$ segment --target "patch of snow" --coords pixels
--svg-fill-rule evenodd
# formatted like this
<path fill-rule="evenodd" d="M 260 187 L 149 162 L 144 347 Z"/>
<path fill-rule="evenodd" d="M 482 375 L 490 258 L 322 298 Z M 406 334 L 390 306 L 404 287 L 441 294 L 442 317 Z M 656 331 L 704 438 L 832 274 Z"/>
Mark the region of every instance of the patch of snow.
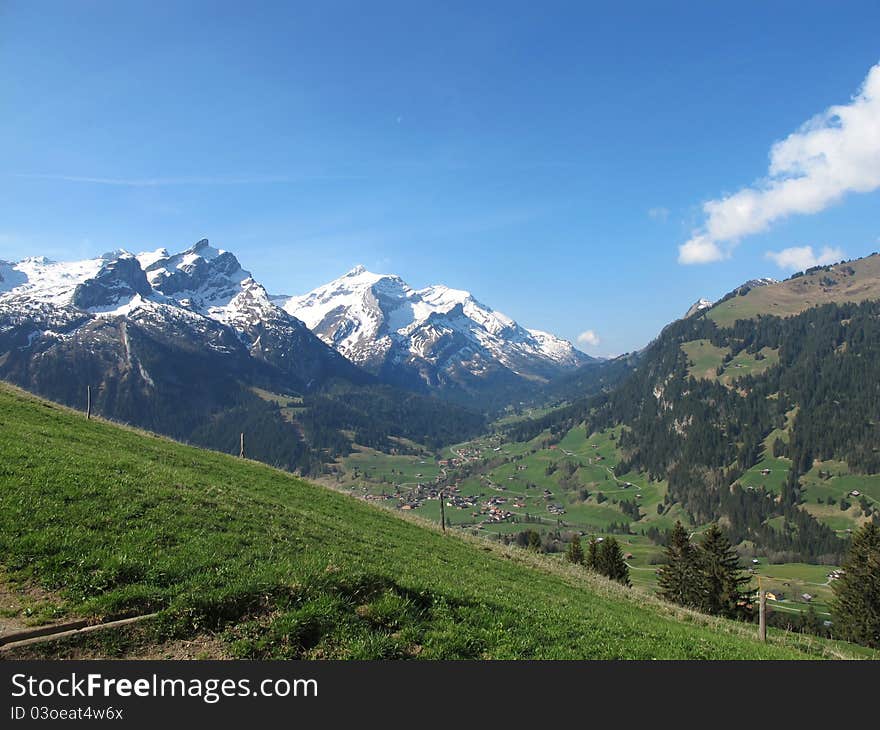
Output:
<path fill-rule="evenodd" d="M 98 317 L 109 318 L 119 316 L 127 316 L 136 309 L 145 305 L 146 301 L 138 293 L 130 297 L 120 297 L 115 304 L 109 305 L 102 307 L 93 307 L 86 310 Z"/>
<path fill-rule="evenodd" d="M 104 258 L 100 258 L 71 262 L 56 262 L 41 256 L 26 258 L 10 267 L 18 273 L 15 286 L 1 294 L 0 298 L 14 297 L 39 302 L 60 305 L 69 304 L 76 286 L 96 276 L 107 262 Z"/>
<path fill-rule="evenodd" d="M 715 302 L 704 298 L 701 298 L 686 311 L 685 318 L 691 317 L 701 311 L 711 308 Z"/>
<path fill-rule="evenodd" d="M 28 279 L 26 273 L 18 269 L 15 264 L 4 261 L 0 261 L 0 293 L 10 291 L 27 283 Z"/>
<path fill-rule="evenodd" d="M 165 248 L 159 248 L 151 252 L 143 252 L 136 255 L 141 267 L 145 270 L 158 261 L 169 257 L 169 251 Z"/>

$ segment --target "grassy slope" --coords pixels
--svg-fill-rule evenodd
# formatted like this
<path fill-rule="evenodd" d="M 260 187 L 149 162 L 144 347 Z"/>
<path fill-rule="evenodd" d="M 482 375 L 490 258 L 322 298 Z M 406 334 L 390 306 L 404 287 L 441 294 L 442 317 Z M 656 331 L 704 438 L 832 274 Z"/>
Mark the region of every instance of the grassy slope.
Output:
<path fill-rule="evenodd" d="M 832 266 L 828 272 L 821 271 L 768 286 L 754 288 L 742 297 L 737 296 L 716 305 L 706 314 L 720 326 L 729 326 L 737 319 L 749 319 L 761 314 L 769 314 L 783 317 L 797 314 L 813 306 L 834 302 L 853 302 L 880 298 L 880 255 L 872 255 L 862 259 Z M 849 269 L 853 270 L 855 274 L 849 274 Z"/>
<path fill-rule="evenodd" d="M 689 368 L 689 374 L 695 378 L 715 380 L 719 379 L 716 369 L 720 366 L 724 366 L 720 379 L 723 384 L 731 386 L 736 379 L 750 375 L 760 375 L 773 365 L 777 364 L 779 359 L 778 351 L 766 347 L 761 350 L 764 359 L 759 360 L 753 355 L 746 352 L 741 352 L 730 362 L 724 365 L 723 358 L 729 353 L 729 348 L 719 348 L 712 345 L 710 341 L 703 339 L 699 339 L 681 344 L 681 348 L 692 364 Z"/>
<path fill-rule="evenodd" d="M 34 581 L 61 593 L 69 613 L 112 617 L 163 609 L 168 617 L 164 630 L 179 636 L 220 630 L 236 655 L 251 657 L 373 657 L 798 658 L 808 653 L 850 656 L 858 651 L 830 643 L 775 634 L 767 646 L 752 640 L 753 628 L 712 619 L 669 607 L 644 594 L 629 592 L 577 569 L 521 551 L 447 535 L 262 465 L 92 420 L 0 384 L 0 552 L 9 580 Z"/>

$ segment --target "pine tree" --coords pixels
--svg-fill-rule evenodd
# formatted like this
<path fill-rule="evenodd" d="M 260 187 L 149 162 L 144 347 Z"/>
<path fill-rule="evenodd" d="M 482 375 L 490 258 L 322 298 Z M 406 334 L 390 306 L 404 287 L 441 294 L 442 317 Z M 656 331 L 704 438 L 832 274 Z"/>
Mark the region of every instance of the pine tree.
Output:
<path fill-rule="evenodd" d="M 807 633 L 823 636 L 823 627 L 816 611 L 813 605 L 809 605 L 807 611 L 801 614 L 802 624 L 802 632 Z"/>
<path fill-rule="evenodd" d="M 699 608 L 707 613 L 732 618 L 745 618 L 749 612 L 747 606 L 748 592 L 741 589 L 750 582 L 750 578 L 742 573 L 738 558 L 729 541 L 716 523 L 712 523 L 706 532 L 703 540 L 697 551 L 697 558 L 701 575 Z"/>
<path fill-rule="evenodd" d="M 604 539 L 598 552 L 598 562 L 599 572 L 609 578 L 627 586 L 631 585 L 629 577 L 629 569 L 625 562 L 623 554 L 619 544 L 614 537 Z"/>
<path fill-rule="evenodd" d="M 835 596 L 832 607 L 834 628 L 842 638 L 874 648 L 880 647 L 880 530 L 874 523 L 867 523 L 853 535 L 851 546 L 843 565 L 843 575 L 832 583 Z"/>
<path fill-rule="evenodd" d="M 700 603 L 700 590 L 702 578 L 697 561 L 696 547 L 690 542 L 689 535 L 679 520 L 676 522 L 671 532 L 666 552 L 666 563 L 659 571 L 659 594 L 667 600 L 685 606 L 697 607 Z"/>
<path fill-rule="evenodd" d="M 599 543 L 597 541 L 595 537 L 591 537 L 588 544 L 588 550 L 585 563 L 586 567 L 594 571 L 599 571 L 598 548 Z"/>
<path fill-rule="evenodd" d="M 576 533 L 569 544 L 566 554 L 566 559 L 570 562 L 576 564 L 584 564 L 584 554 L 579 537 Z"/>

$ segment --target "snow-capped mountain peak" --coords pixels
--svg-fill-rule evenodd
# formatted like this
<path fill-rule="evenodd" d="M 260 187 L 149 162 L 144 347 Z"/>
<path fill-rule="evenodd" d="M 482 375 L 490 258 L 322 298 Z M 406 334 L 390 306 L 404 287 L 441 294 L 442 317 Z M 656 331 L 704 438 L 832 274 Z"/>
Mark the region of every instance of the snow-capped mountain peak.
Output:
<path fill-rule="evenodd" d="M 0 294 L 7 303 L 17 302 L 22 305 L 31 307 L 50 306 L 69 306 L 84 310 L 95 308 L 106 308 L 121 305 L 123 297 L 130 299 L 133 295 L 145 296 L 149 294 L 149 288 L 139 264 L 131 253 L 121 249 L 106 253 L 96 258 L 69 262 L 58 262 L 42 256 L 28 257 L 16 263 L 0 262 Z"/>
<path fill-rule="evenodd" d="M 471 393 L 487 388 L 514 386 L 523 379 L 547 379 L 591 360 L 567 342 L 542 331 L 526 329 L 511 318 L 484 305 L 469 292 L 438 284 L 415 290 L 397 275 L 371 272 L 360 264 L 332 282 L 299 297 L 272 297 L 231 252 L 215 247 L 205 239 L 178 253 L 162 248 L 136 254 L 120 249 L 85 261 L 57 262 L 38 256 L 13 263 L 0 261 L 0 333 L 13 330 L 26 351 L 38 340 L 46 348 L 84 328 L 108 333 L 114 327 L 140 327 L 162 337 L 173 332 L 215 351 L 231 352 L 242 346 L 272 367 L 320 382 L 322 372 L 345 372 L 353 382 L 371 377 L 351 364 L 361 365 L 384 381 L 418 389 L 462 390 Z"/>
<path fill-rule="evenodd" d="M 163 247 L 150 252 L 144 252 L 137 254 L 136 258 L 137 258 L 142 268 L 145 270 L 157 261 L 163 259 L 167 259 L 170 255 L 167 249 Z"/>
<path fill-rule="evenodd" d="M 234 303 L 243 291 L 259 287 L 261 299 L 269 306 L 268 298 L 261 286 L 254 281 L 251 273 L 243 269 L 232 253 L 211 246 L 206 238 L 180 253 L 170 254 L 164 249 L 138 255 L 137 259 L 143 266 L 150 284 L 155 291 L 192 311 L 225 322 L 234 314 Z"/>
<path fill-rule="evenodd" d="M 66 342 L 80 343 L 84 353 L 102 353 L 100 366 L 121 373 L 136 373 L 149 388 L 154 382 L 143 367 L 132 365 L 131 333 L 173 350 L 224 359 L 233 370 L 253 368 L 252 361 L 261 361 L 256 370 L 271 377 L 290 378 L 291 388 L 310 387 L 330 377 L 341 377 L 352 382 L 365 382 L 371 378 L 317 338 L 302 322 L 272 303 L 266 291 L 231 253 L 211 246 L 206 239 L 176 254 L 164 248 L 135 255 L 120 249 L 96 258 L 72 262 L 55 262 L 38 256 L 15 263 L 0 262 L 0 342 L 11 343 L 21 362 L 45 352 L 63 351 Z"/>
<path fill-rule="evenodd" d="M 430 382 L 436 379 L 438 371 L 454 370 L 466 363 L 465 368 L 473 375 L 483 375 L 494 367 L 527 377 L 546 377 L 560 370 L 583 364 L 590 360 L 570 344 L 541 331 L 524 329 L 509 317 L 479 302 L 470 292 L 438 284 L 415 290 L 397 275 L 372 273 L 360 264 L 340 277 L 301 296 L 272 298 L 288 312 L 303 321 L 322 339 L 354 362 L 375 371 L 391 368 L 419 369 L 421 379 Z"/>

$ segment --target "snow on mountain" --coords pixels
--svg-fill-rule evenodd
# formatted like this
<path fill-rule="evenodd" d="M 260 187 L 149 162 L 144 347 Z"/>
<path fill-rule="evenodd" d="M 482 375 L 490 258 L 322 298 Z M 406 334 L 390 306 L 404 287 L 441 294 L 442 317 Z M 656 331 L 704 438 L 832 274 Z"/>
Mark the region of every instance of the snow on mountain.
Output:
<path fill-rule="evenodd" d="M 0 261 L 0 294 L 21 286 L 27 283 L 28 279 L 27 273 L 21 269 L 21 262 L 15 263 Z"/>
<path fill-rule="evenodd" d="M 569 364 L 573 367 L 583 363 L 574 361 L 577 359 L 574 354 L 580 354 L 568 341 L 546 332 L 534 329 L 527 329 L 528 333 L 540 344 L 541 351 L 556 362 L 564 364 Z"/>
<path fill-rule="evenodd" d="M 16 263 L 0 262 L 0 311 L 15 311 L 20 315 L 40 313 L 45 316 L 59 315 L 64 320 L 63 313 L 85 312 L 95 316 L 114 316 L 127 313 L 143 304 L 151 289 L 136 258 L 130 253 L 121 250 L 109 252 L 97 258 L 71 262 L 58 262 L 42 257 L 30 257 Z"/>
<path fill-rule="evenodd" d="M 139 260 L 153 289 L 182 306 L 201 315 L 227 323 L 238 313 L 241 296 L 248 291 L 264 302 L 266 306 L 271 306 L 263 288 L 254 281 L 250 273 L 243 269 L 233 254 L 211 246 L 207 239 L 203 239 L 187 250 L 171 255 L 164 249 L 137 255 Z"/>
<path fill-rule="evenodd" d="M 0 262 L 0 333 L 28 353 L 91 333 L 110 338 L 113 330 L 97 326 L 102 321 L 127 334 L 134 326 L 160 340 L 232 356 L 238 350 L 305 385 L 338 376 L 353 382 L 373 382 L 376 375 L 386 382 L 420 390 L 448 389 L 470 394 L 488 388 L 513 386 L 524 379 L 545 380 L 591 360 L 567 342 L 543 331 L 526 329 L 510 318 L 482 304 L 468 292 L 440 285 L 414 290 L 398 276 L 372 273 L 360 266 L 334 281 L 300 297 L 271 297 L 233 255 L 203 240 L 176 254 L 163 248 L 134 255 L 121 249 L 85 261 L 57 262 L 36 256 L 16 263 Z M 127 352 L 110 343 L 106 345 L 130 362 Z"/>
<path fill-rule="evenodd" d="M 761 277 L 763 278 L 752 279 L 748 280 L 743 286 L 747 286 L 751 288 L 755 288 L 765 286 L 767 286 L 779 283 L 778 280 L 771 277 Z"/>
<path fill-rule="evenodd" d="M 303 323 L 272 303 L 263 287 L 241 266 L 233 254 L 212 247 L 206 239 L 179 253 L 171 254 L 165 249 L 135 255 L 120 249 L 97 258 L 74 262 L 54 262 L 42 257 L 28 258 L 16 263 L 0 262 L 0 336 L 18 334 L 26 339 L 26 350 L 39 341 L 46 345 L 73 337 L 99 320 L 128 322 L 160 339 L 174 339 L 182 345 L 232 355 L 238 349 L 307 385 L 335 375 L 360 383 L 369 377 L 313 335 Z"/>
<path fill-rule="evenodd" d="M 376 372 L 389 367 L 408 367 L 418 369 L 422 379 L 431 382 L 437 371 L 450 371 L 461 367 L 474 376 L 488 375 L 499 367 L 523 377 L 545 377 L 585 363 L 590 359 L 567 342 L 542 331 L 523 328 L 509 317 L 482 304 L 468 292 L 436 284 L 419 290 L 412 288 L 397 275 L 377 274 L 358 266 L 341 277 L 302 296 L 272 297 L 274 301 L 303 322 L 325 342 L 356 363 Z"/>
<path fill-rule="evenodd" d="M 684 318 L 688 318 L 696 314 L 701 311 L 711 308 L 713 304 L 712 300 L 701 298 L 692 305 L 687 311 Z"/>
<path fill-rule="evenodd" d="M 5 299 L 10 300 L 14 297 L 18 299 L 26 299 L 54 304 L 70 304 L 76 286 L 96 276 L 106 262 L 104 258 L 99 258 L 74 262 L 56 262 L 42 256 L 26 258 L 14 264 L 6 264 L 3 271 L 6 284 L 2 289 Z"/>
<path fill-rule="evenodd" d="M 770 277 L 759 278 L 751 279 L 743 283 L 728 293 L 717 302 L 720 303 L 734 296 L 743 296 L 753 289 L 775 285 L 781 283 L 777 280 Z"/>

